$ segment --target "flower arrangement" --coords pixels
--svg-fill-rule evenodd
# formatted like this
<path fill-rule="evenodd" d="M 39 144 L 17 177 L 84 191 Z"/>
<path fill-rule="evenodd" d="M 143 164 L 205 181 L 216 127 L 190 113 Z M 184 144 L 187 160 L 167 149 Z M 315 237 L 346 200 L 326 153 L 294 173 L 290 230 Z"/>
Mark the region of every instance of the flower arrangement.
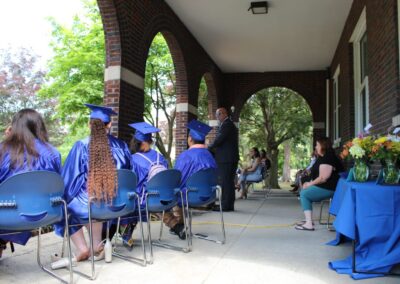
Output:
<path fill-rule="evenodd" d="M 394 137 L 390 136 L 382 136 L 375 140 L 374 143 L 372 150 L 372 154 L 374 159 L 379 160 L 390 160 L 394 162 L 399 158 L 400 154 L 400 141 Z"/>
<path fill-rule="evenodd" d="M 344 159 L 350 156 L 354 159 L 359 159 L 370 160 L 372 156 L 372 152 L 374 144 L 374 139 L 370 136 L 359 136 L 350 141 L 347 142 L 343 147 L 343 149 L 339 156 L 343 159 Z"/>

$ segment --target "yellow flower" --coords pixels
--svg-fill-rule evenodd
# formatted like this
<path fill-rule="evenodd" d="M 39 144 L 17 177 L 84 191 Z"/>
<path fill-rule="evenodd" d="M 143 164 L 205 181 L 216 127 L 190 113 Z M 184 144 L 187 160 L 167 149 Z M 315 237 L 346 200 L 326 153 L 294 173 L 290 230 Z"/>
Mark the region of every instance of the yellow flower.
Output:
<path fill-rule="evenodd" d="M 382 144 L 388 140 L 389 139 L 385 136 L 383 136 L 374 141 L 375 144 Z"/>

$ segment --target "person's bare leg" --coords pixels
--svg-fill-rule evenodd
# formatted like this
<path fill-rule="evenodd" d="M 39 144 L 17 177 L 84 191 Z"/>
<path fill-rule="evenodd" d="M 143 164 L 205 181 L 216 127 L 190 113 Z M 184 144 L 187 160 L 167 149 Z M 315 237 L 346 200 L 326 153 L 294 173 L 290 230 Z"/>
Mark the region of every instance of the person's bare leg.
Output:
<path fill-rule="evenodd" d="M 102 244 L 101 246 L 102 238 L 102 233 L 103 223 L 99 222 L 96 222 L 92 224 L 93 243 L 94 251 L 95 253 L 101 251 L 102 249 Z M 89 231 L 89 225 L 86 225 L 86 226 Z"/>
<path fill-rule="evenodd" d="M 312 215 L 312 211 L 310 210 L 306 210 L 304 211 L 305 219 L 305 224 L 304 222 L 303 227 L 308 228 L 306 229 L 311 229 L 313 228 Z"/>
<path fill-rule="evenodd" d="M 76 261 L 82 261 L 88 259 L 89 255 L 89 249 L 87 245 L 84 237 L 83 228 L 82 228 L 76 232 L 72 235 L 71 236 L 72 241 L 78 251 L 76 254 Z"/>

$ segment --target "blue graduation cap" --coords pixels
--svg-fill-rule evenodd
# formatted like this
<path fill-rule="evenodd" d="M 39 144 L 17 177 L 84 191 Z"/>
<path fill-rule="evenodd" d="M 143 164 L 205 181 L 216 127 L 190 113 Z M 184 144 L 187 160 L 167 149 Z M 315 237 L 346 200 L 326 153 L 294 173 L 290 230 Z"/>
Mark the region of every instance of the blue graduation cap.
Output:
<path fill-rule="evenodd" d="M 211 130 L 212 128 L 206 124 L 201 122 L 197 120 L 191 120 L 187 126 L 190 130 L 189 134 L 194 140 L 199 141 L 204 141 L 206 136 Z"/>
<path fill-rule="evenodd" d="M 112 108 L 107 107 L 99 106 L 91 104 L 86 104 L 84 105 L 90 109 L 91 109 L 90 119 L 99 119 L 105 123 L 109 123 L 111 120 L 110 116 L 112 115 L 116 115 L 118 114 L 111 109 Z"/>
<path fill-rule="evenodd" d="M 128 125 L 136 130 L 136 131 L 134 136 L 136 140 L 143 142 L 144 141 L 150 141 L 151 139 L 151 134 L 153 133 L 160 132 L 161 130 L 146 122 L 139 122 L 137 123 L 133 123 Z"/>

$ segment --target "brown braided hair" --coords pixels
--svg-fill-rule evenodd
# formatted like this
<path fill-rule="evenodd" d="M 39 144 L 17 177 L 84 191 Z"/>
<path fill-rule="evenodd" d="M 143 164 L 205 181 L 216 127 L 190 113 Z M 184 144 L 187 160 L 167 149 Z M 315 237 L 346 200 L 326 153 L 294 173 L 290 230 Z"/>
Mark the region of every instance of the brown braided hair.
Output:
<path fill-rule="evenodd" d="M 103 200 L 110 202 L 116 194 L 117 182 L 117 175 L 116 168 L 109 144 L 106 129 L 104 123 L 98 119 L 90 119 L 90 128 L 91 130 L 89 146 L 89 162 L 88 185 L 88 192 L 90 197 L 94 197 L 97 201 Z"/>

